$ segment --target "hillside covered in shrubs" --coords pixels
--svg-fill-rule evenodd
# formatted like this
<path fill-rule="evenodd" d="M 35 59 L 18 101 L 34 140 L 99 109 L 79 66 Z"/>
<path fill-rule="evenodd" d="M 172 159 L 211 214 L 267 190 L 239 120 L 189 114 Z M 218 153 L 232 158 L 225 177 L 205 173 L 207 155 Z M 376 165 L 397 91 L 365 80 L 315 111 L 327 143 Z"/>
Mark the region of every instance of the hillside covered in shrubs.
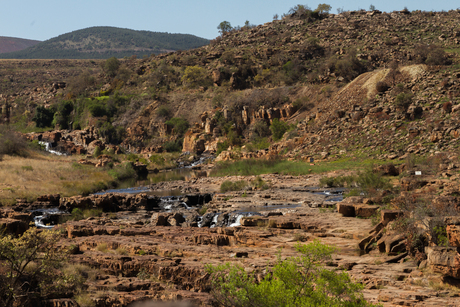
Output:
<path fill-rule="evenodd" d="M 111 27 L 92 27 L 67 33 L 32 46 L 23 50 L 1 54 L 0 58 L 7 59 L 106 59 L 112 57 L 123 58 L 135 55 L 141 57 L 172 51 L 196 48 L 208 44 L 209 40 L 186 34 L 177 34 L 146 31 L 140 31 Z"/>

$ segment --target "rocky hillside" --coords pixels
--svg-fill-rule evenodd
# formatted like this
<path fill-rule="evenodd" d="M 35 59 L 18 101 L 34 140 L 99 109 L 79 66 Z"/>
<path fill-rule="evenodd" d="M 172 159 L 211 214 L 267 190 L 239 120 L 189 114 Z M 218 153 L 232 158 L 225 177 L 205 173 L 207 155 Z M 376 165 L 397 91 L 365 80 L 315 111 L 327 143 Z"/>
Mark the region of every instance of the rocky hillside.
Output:
<path fill-rule="evenodd" d="M 34 40 L 23 39 L 19 38 L 5 37 L 1 36 L 3 37 L 0 37 L 0 54 L 2 53 L 6 53 L 18 51 L 31 47 L 40 43 L 40 41 Z"/>
<path fill-rule="evenodd" d="M 92 27 L 67 33 L 35 45 L 29 45 L 30 48 L 16 52 L 12 52 L 20 49 L 5 51 L 11 52 L 0 57 L 6 59 L 106 59 L 114 56 L 120 58 L 128 56 L 136 55 L 140 57 L 172 51 L 199 47 L 208 44 L 209 40 L 186 34 L 175 34 L 146 31 L 140 31 L 111 27 Z"/>
<path fill-rule="evenodd" d="M 421 153 L 454 148 L 458 130 L 456 118 L 459 100 L 458 59 L 460 29 L 457 22 L 460 12 L 394 12 L 390 13 L 358 11 L 335 15 L 293 14 L 266 24 L 225 33 L 206 46 L 193 50 L 173 52 L 139 60 L 133 59 L 121 61 L 111 68 L 108 62 L 20 62 L 17 70 L 4 70 L 3 104 L 8 103 L 10 119 L 26 130 L 33 128 L 34 107 L 43 105 L 50 110 L 53 121 L 39 124 L 54 127 L 80 129 L 90 126 L 105 130 L 106 141 L 120 144 L 127 150 L 146 153 L 163 150 L 181 142 L 185 135 L 184 150 L 216 150 L 219 145 L 238 145 L 263 139 L 278 140 L 269 128 L 276 117 L 290 124 L 281 143 L 268 148 L 256 147 L 277 154 L 298 158 L 311 155 L 326 156 L 342 155 L 348 152 L 385 157 L 403 156 L 407 152 Z M 57 117 L 58 111 L 69 104 L 68 115 Z M 185 136 L 187 126 L 193 127 Z M 249 151 L 248 156 L 260 154 Z"/>

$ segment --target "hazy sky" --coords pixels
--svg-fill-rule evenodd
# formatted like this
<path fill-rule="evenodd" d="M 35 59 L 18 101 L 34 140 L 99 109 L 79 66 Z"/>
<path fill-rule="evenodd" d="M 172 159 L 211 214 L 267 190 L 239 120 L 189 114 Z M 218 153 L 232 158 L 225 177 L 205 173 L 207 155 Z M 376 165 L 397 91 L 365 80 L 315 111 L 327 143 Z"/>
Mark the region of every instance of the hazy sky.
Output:
<path fill-rule="evenodd" d="M 410 10 L 442 11 L 460 8 L 460 0 L 431 1 L 423 0 L 406 0 L 400 1 L 392 0 L 382 1 L 366 0 L 301 2 L 297 0 L 230 0 L 226 1 L 218 0 L 172 0 L 166 1 L 144 0 L 113 0 L 109 1 L 91 0 L 48 0 L 44 1 L 30 0 L 0 0 L 1 5 L 0 28 L 0 36 L 6 36 L 40 40 L 46 40 L 62 34 L 93 26 L 112 26 L 137 30 L 145 30 L 161 32 L 192 34 L 203 38 L 212 39 L 218 36 L 217 26 L 221 21 L 228 20 L 232 26 L 243 25 L 246 20 L 256 25 L 271 21 L 275 14 L 281 15 L 297 4 L 306 4 L 313 9 L 320 3 L 326 3 L 332 6 L 331 13 L 336 13 L 338 8 L 349 10 L 368 9 L 371 4 L 380 10 L 389 12 L 402 9 L 406 7 Z"/>

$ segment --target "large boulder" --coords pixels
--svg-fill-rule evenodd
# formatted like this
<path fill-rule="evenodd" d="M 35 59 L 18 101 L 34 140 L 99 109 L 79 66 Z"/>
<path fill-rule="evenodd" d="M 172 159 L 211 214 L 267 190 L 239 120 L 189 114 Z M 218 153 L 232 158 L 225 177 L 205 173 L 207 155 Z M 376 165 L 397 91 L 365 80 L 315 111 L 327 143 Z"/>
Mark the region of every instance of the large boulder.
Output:
<path fill-rule="evenodd" d="M 1 218 L 0 221 L 0 227 L 4 232 L 6 234 L 18 235 L 22 235 L 25 231 L 27 231 L 29 227 L 29 223 L 23 220 L 7 218 Z"/>
<path fill-rule="evenodd" d="M 345 217 L 356 217 L 355 206 L 354 204 L 342 203 L 338 203 L 337 205 L 337 209 L 339 213 L 340 213 Z"/>
<path fill-rule="evenodd" d="M 195 153 L 200 154 L 205 151 L 206 146 L 205 145 L 206 142 L 204 138 L 202 138 L 202 133 L 200 132 L 195 132 L 192 130 L 190 130 L 185 134 L 184 139 L 182 152 L 191 152 Z"/>
<path fill-rule="evenodd" d="M 450 246 L 460 248 L 460 217 L 456 216 L 454 217 L 449 217 L 445 218 L 446 230 Z"/>
<path fill-rule="evenodd" d="M 400 210 L 381 210 L 381 223 L 385 226 L 392 221 L 397 219 L 398 218 L 403 215 L 403 212 Z"/>
<path fill-rule="evenodd" d="M 427 265 L 434 271 L 450 277 L 460 279 L 460 255 L 457 251 L 457 248 L 449 247 L 445 247 L 435 246 L 433 247 L 425 247 L 425 252 L 427 255 Z"/>

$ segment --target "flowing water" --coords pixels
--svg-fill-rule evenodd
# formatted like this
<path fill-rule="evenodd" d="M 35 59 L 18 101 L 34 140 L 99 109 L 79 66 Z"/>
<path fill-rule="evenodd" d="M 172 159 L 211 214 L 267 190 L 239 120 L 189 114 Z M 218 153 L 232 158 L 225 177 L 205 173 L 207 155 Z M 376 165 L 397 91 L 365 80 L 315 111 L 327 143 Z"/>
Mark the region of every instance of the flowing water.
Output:
<path fill-rule="evenodd" d="M 152 184 L 168 181 L 182 180 L 187 181 L 197 178 L 205 177 L 209 174 L 204 171 L 193 169 L 198 165 L 207 161 L 210 158 L 202 158 L 194 163 L 168 171 L 164 171 L 157 173 L 150 173 L 146 177 L 139 180 L 129 180 L 122 183 L 119 188 L 99 192 L 94 195 L 102 195 L 108 193 L 125 193 L 130 194 L 145 193 L 151 197 L 159 197 L 160 199 L 158 210 L 164 212 L 172 212 L 178 210 L 184 210 L 188 211 L 194 208 L 199 209 L 204 203 L 189 206 L 185 200 L 187 196 L 182 194 L 180 190 L 169 190 L 153 191 L 148 187 Z M 282 205 L 273 205 L 242 208 L 236 211 L 225 213 L 218 212 L 209 213 L 196 217 L 197 227 L 234 227 L 241 226 L 241 219 L 248 216 L 263 215 L 261 212 L 271 211 L 281 209 L 293 209 L 302 205 L 289 203 Z M 35 210 L 33 213 L 35 216 L 34 220 L 37 227 L 50 229 L 59 222 L 58 215 L 69 214 L 56 209 L 47 209 Z M 345 189 L 341 188 L 327 189 L 321 189 L 316 187 L 312 187 L 305 190 L 308 192 L 326 196 L 325 201 L 336 202 L 342 201 Z M 51 152 L 49 148 L 46 150 Z"/>
<path fill-rule="evenodd" d="M 48 142 L 39 141 L 39 144 L 45 147 L 45 151 L 49 152 L 49 153 L 61 156 L 65 156 L 69 154 L 62 152 L 53 149 L 52 143 Z"/>
<path fill-rule="evenodd" d="M 31 212 L 34 217 L 34 223 L 37 228 L 50 229 L 52 229 L 59 221 L 59 217 L 66 213 L 56 208 L 52 208 L 50 209 L 39 209 L 31 211 Z"/>

